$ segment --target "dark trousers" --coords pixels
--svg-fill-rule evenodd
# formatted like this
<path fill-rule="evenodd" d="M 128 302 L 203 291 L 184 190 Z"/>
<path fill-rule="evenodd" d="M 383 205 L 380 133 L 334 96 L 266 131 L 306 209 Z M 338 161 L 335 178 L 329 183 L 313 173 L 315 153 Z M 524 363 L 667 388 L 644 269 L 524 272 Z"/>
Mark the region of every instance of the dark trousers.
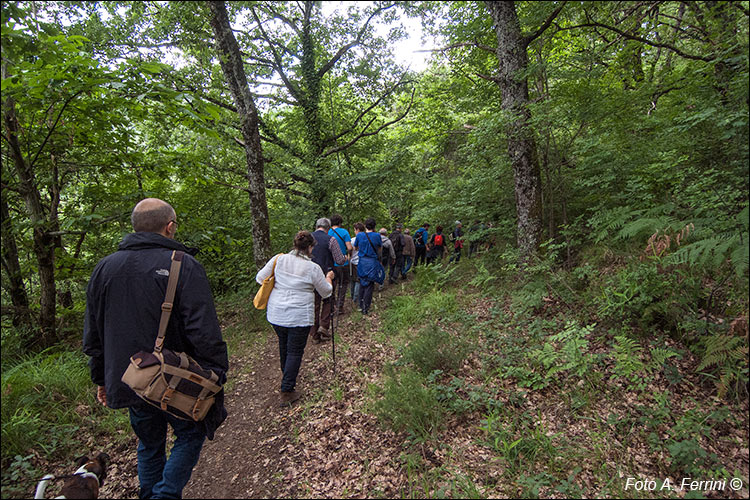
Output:
<path fill-rule="evenodd" d="M 308 337 L 309 327 L 305 326 L 301 327 L 285 327 L 276 325 L 272 325 L 278 337 L 279 341 L 280 367 L 283 374 L 281 385 L 281 392 L 291 392 L 295 389 L 296 383 L 296 379 L 298 375 Z"/>
<path fill-rule="evenodd" d="M 332 305 L 333 298 L 336 293 L 335 281 L 334 283 L 332 295 L 325 299 L 322 298 L 316 291 L 314 292 L 315 298 L 315 324 L 309 328 L 310 335 L 317 339 L 318 336 L 318 329 L 322 328 L 327 332 L 330 326 L 331 319 Z"/>
<path fill-rule="evenodd" d="M 420 262 L 424 265 L 425 264 L 426 254 L 426 247 L 422 246 L 422 247 L 417 246 L 416 249 L 416 255 L 414 264 L 415 268 Z"/>
<path fill-rule="evenodd" d="M 344 301 L 349 286 L 350 276 L 349 265 L 334 268 L 336 286 L 338 289 L 337 293 L 331 295 L 336 295 L 336 307 L 338 312 L 343 312 L 344 308 Z"/>
<path fill-rule="evenodd" d="M 363 314 L 368 314 L 370 306 L 372 301 L 372 297 L 375 283 L 371 282 L 366 286 L 360 286 L 360 307 Z"/>
<path fill-rule="evenodd" d="M 358 276 L 357 265 L 352 265 L 352 273 L 350 281 L 351 289 L 351 295 L 353 302 L 354 300 L 355 305 L 359 305 L 360 282 Z"/>
<path fill-rule="evenodd" d="M 472 241 L 474 242 L 470 242 L 470 244 L 468 252 L 468 257 L 472 257 L 472 254 L 476 253 L 478 249 L 479 243 L 478 241 Z"/>
<path fill-rule="evenodd" d="M 188 482 L 199 457 L 206 436 L 199 423 L 180 419 L 149 405 L 145 404 L 129 407 L 130 423 L 139 441 L 137 449 L 137 467 L 140 486 L 139 498 L 182 498 L 182 490 Z M 168 425 L 172 427 L 175 439 L 168 460 L 166 456 L 167 429 Z"/>
<path fill-rule="evenodd" d="M 391 263 L 389 274 L 389 282 L 392 284 L 396 283 L 397 280 L 402 273 L 403 265 L 403 255 L 397 254 L 396 258 Z"/>
<path fill-rule="evenodd" d="M 444 248 L 444 246 L 435 246 L 430 252 L 430 254 L 427 259 L 427 264 L 429 264 L 435 261 L 436 260 L 442 260 L 443 256 Z"/>
<path fill-rule="evenodd" d="M 453 263 L 454 259 L 457 264 L 460 260 L 461 255 L 462 251 L 462 248 L 463 247 L 459 246 L 454 248 L 454 254 L 450 257 L 450 261 L 448 261 Z"/>

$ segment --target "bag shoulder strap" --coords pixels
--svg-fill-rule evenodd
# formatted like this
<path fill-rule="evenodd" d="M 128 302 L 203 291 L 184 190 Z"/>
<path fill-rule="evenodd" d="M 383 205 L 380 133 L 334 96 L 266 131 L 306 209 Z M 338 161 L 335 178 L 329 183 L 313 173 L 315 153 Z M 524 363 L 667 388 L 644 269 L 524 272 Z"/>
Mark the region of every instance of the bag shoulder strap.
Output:
<path fill-rule="evenodd" d="M 376 246 L 374 245 L 369 237 L 367 232 L 365 232 L 365 235 L 373 250 L 376 254 L 377 256 L 377 253 Z"/>
<path fill-rule="evenodd" d="M 339 234 L 334 227 L 333 229 L 332 227 L 333 232 L 338 236 L 339 240 L 341 240 L 344 245 L 346 245 L 346 243 L 345 241 Z"/>
<path fill-rule="evenodd" d="M 174 297 L 178 280 L 184 252 L 175 250 L 172 254 L 171 259 L 171 264 L 166 292 L 164 301 L 161 307 L 161 315 L 154 351 L 160 353 L 163 346 L 166 330 L 171 314 L 173 306 Z"/>
<path fill-rule="evenodd" d="M 275 257 L 273 267 L 272 266 L 272 271 L 269 277 L 273 277 L 275 274 L 275 268 L 278 258 L 283 254 L 279 254 Z"/>

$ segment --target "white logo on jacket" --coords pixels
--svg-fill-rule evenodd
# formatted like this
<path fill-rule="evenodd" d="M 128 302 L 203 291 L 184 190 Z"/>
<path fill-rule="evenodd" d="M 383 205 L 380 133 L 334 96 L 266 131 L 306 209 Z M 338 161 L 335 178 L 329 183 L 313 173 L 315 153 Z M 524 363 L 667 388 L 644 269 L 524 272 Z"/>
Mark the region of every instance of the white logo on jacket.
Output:
<path fill-rule="evenodd" d="M 169 270 L 165 269 L 159 269 L 155 271 L 157 272 L 156 273 L 163 276 L 169 276 Z"/>

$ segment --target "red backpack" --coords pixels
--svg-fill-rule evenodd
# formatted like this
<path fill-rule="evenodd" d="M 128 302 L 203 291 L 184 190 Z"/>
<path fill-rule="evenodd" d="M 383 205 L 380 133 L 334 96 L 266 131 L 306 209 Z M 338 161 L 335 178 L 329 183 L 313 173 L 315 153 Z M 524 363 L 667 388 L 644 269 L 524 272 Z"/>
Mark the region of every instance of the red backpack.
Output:
<path fill-rule="evenodd" d="M 436 246 L 443 246 L 443 235 L 441 234 L 436 234 L 434 240 L 435 247 Z"/>

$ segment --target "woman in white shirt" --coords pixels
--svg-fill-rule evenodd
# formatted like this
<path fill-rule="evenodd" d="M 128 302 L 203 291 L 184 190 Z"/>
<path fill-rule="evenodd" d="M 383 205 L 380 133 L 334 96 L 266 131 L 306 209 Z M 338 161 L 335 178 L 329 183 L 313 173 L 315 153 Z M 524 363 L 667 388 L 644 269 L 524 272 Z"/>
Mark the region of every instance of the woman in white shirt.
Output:
<path fill-rule="evenodd" d="M 314 290 L 324 299 L 332 295 L 334 274 L 331 270 L 325 277 L 320 266 L 310 260 L 315 240 L 309 231 L 299 231 L 295 237 L 293 250 L 287 254 L 282 254 L 271 259 L 256 275 L 256 281 L 260 284 L 273 272 L 275 276 L 275 283 L 267 303 L 267 319 L 277 334 L 279 341 L 280 364 L 283 375 L 281 386 L 281 406 L 289 406 L 301 396 L 295 389 L 296 380 L 300 367 L 310 328 L 314 323 Z"/>

